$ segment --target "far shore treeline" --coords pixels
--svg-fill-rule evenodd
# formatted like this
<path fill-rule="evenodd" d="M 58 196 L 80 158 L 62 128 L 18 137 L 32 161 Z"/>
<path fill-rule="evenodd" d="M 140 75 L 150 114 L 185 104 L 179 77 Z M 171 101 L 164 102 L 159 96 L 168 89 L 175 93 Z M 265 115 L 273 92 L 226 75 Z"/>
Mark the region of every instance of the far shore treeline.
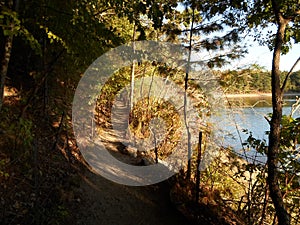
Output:
<path fill-rule="evenodd" d="M 271 89 L 271 76 L 270 78 L 271 71 L 268 71 L 261 67 L 257 65 L 253 65 L 247 68 L 238 70 L 234 70 L 216 71 L 217 74 L 220 78 L 220 83 L 226 93 L 233 94 L 239 94 L 260 93 L 269 93 Z M 300 70 L 292 73 L 288 82 L 286 88 L 285 92 L 300 92 Z M 283 79 L 289 72 L 285 71 L 281 75 Z"/>

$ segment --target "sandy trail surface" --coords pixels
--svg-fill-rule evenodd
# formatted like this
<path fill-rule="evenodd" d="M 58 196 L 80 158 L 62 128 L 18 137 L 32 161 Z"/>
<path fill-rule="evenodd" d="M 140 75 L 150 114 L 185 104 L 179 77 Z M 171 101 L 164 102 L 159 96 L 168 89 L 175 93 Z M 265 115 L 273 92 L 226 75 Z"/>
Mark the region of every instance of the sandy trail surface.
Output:
<path fill-rule="evenodd" d="M 174 206 L 170 201 L 170 184 L 166 181 L 148 186 L 135 187 L 118 184 L 106 179 L 87 170 L 82 176 L 80 191 L 81 200 L 77 208 L 78 214 L 75 219 L 76 224 L 85 225 L 187 225 L 191 224 L 187 220 Z M 106 148 L 113 156 L 119 160 L 129 164 L 136 164 L 136 159 L 119 151 L 123 146 L 119 143 L 124 141 L 125 133 L 121 131 L 109 130 L 103 130 L 100 135 Z M 118 109 L 114 111 L 116 119 L 115 125 L 124 129 L 126 128 L 126 115 L 128 112 L 128 107 L 121 102 L 117 102 Z"/>

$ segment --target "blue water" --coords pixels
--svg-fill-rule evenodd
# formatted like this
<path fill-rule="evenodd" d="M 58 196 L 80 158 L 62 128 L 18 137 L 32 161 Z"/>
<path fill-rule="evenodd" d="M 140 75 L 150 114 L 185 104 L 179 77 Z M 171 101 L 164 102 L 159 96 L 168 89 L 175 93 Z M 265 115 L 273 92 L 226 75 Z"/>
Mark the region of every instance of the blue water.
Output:
<path fill-rule="evenodd" d="M 247 140 L 250 131 L 255 138 L 263 140 L 264 139 L 268 144 L 268 137 L 265 131 L 269 131 L 269 124 L 265 117 L 267 117 L 272 111 L 271 102 L 270 98 L 263 99 L 249 98 L 238 98 L 236 99 L 232 99 L 232 101 L 242 103 L 243 107 L 234 106 L 228 107 L 223 115 L 218 115 L 212 120 L 216 122 L 215 124 L 218 133 L 219 145 L 226 147 L 230 147 L 234 149 L 237 153 L 249 158 L 250 161 L 258 161 L 265 162 L 266 160 L 265 156 L 259 155 L 256 151 L 252 149 L 248 149 L 241 144 Z M 296 96 L 287 96 L 285 99 L 285 105 L 283 108 L 283 114 L 288 116 L 291 112 L 291 107 L 296 101 Z M 300 113 L 299 110 L 294 113 L 293 117 L 300 117 Z M 243 132 L 248 129 L 248 133 Z"/>

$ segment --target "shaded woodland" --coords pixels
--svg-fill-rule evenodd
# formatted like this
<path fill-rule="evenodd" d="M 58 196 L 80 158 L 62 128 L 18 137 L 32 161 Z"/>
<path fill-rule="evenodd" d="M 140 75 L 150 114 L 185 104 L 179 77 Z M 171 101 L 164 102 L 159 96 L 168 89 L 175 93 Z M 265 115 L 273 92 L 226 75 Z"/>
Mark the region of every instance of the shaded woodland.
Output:
<path fill-rule="evenodd" d="M 185 1 L 165 0 L 154 1 L 84 0 L 49 1 L 45 0 L 0 0 L 0 7 L 0 166 L 0 223 L 4 225 L 15 224 L 167 224 L 262 224 L 296 225 L 300 223 L 300 165 L 299 160 L 300 118 L 294 118 L 293 114 L 300 106 L 299 98 L 289 115 L 282 116 L 282 100 L 284 92 L 300 92 L 300 73 L 293 68 L 289 71 L 280 71 L 280 56 L 288 53 L 292 46 L 300 41 L 300 6 L 297 0 L 240 1 L 236 0 Z M 249 137 L 243 144 L 242 151 L 255 151 L 267 157 L 267 162 L 260 165 L 235 153 L 232 149 L 219 146 L 215 160 L 200 173 L 198 169 L 201 162 L 201 151 L 205 152 L 210 132 L 209 126 L 201 135 L 198 145 L 189 146 L 183 159 L 185 165 L 181 171 L 164 182 L 146 187 L 128 187 L 110 182 L 93 174 L 90 167 L 81 154 L 75 139 L 72 126 L 72 101 L 79 81 L 90 64 L 105 52 L 123 44 L 142 40 L 149 40 L 176 43 L 194 53 L 207 52 L 198 63 L 205 70 L 215 75 L 225 93 L 246 93 L 261 92 L 272 93 L 273 114 L 266 118 L 270 125 L 269 140 L 260 140 L 253 137 L 251 131 L 246 131 Z M 149 97 L 138 103 L 130 112 L 130 129 L 141 139 L 150 136 L 149 124 L 152 117 L 160 117 L 166 122 L 167 136 L 160 145 L 143 158 L 153 164 L 163 161 L 177 145 L 180 134 L 177 130 L 185 125 L 180 123 L 175 109 L 170 103 Z M 178 71 L 156 62 L 134 63 L 135 78 L 150 77 L 154 75 L 169 79 L 185 90 L 185 95 L 194 99 L 196 109 L 205 108 L 206 115 L 210 114 L 211 107 L 196 79 L 187 72 Z M 99 131 L 110 128 L 111 107 L 116 96 L 121 89 L 132 82 L 132 66 L 116 72 L 106 84 L 99 95 L 94 119 Z M 222 67 L 246 55 L 248 46 L 243 42 L 245 36 L 269 47 L 273 54 L 272 71 L 267 71 L 257 65 L 235 70 L 223 70 Z M 140 158 L 130 155 L 120 143 L 114 143 L 117 147 L 116 156 L 138 166 Z M 193 157 L 187 157 L 193 152 Z"/>

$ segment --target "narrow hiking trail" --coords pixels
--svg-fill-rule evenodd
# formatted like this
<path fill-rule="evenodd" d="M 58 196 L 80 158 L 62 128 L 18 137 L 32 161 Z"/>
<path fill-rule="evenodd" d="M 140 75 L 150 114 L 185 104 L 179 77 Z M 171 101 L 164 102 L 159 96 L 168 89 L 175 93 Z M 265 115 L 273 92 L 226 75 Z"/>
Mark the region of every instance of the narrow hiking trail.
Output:
<path fill-rule="evenodd" d="M 186 218 L 179 212 L 177 210 L 170 201 L 169 192 L 169 184 L 165 182 L 154 185 L 142 187 L 134 187 L 119 185 L 87 171 L 84 175 L 81 184 L 81 202 L 77 208 L 77 213 L 76 224 L 85 225 L 190 225 Z"/>
<path fill-rule="evenodd" d="M 76 224 L 85 225 L 175 225 L 190 225 L 186 218 L 174 207 L 170 200 L 170 186 L 168 181 L 148 186 L 134 187 L 117 184 L 87 170 L 81 175 L 80 194 L 80 203 L 76 209 L 78 213 L 75 218 Z M 116 158 L 126 163 L 136 165 L 139 160 L 123 152 L 124 148 L 123 144 L 126 140 L 127 118 L 129 111 L 129 107 L 121 101 L 116 101 L 113 111 L 113 118 L 114 129 L 108 129 L 102 130 L 99 134 L 107 150 Z"/>

